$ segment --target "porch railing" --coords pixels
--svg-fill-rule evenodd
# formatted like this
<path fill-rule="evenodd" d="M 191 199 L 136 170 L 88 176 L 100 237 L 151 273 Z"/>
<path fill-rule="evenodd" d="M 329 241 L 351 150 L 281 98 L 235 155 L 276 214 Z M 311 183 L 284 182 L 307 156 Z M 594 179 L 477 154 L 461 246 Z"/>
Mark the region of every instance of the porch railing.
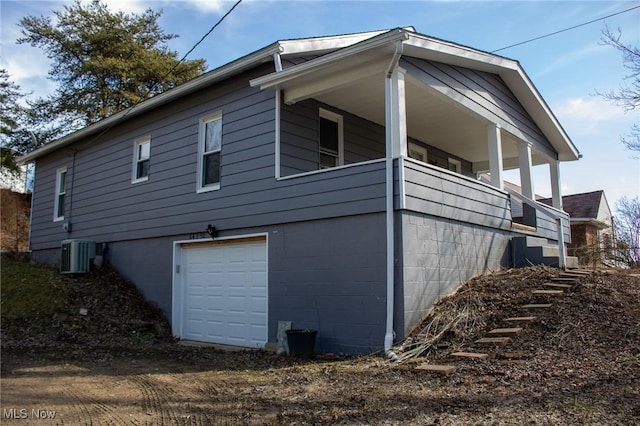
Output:
<path fill-rule="evenodd" d="M 552 231 L 552 235 L 557 241 L 559 252 L 559 265 L 563 270 L 566 266 L 566 249 L 565 242 L 570 240 L 570 236 L 569 215 L 565 212 L 544 204 L 534 201 L 511 189 L 505 188 L 511 197 L 522 203 L 524 213 L 526 205 L 535 212 L 535 221 L 534 225 L 538 228 L 542 219 L 553 224 L 553 228 L 545 228 L 549 231 Z"/>

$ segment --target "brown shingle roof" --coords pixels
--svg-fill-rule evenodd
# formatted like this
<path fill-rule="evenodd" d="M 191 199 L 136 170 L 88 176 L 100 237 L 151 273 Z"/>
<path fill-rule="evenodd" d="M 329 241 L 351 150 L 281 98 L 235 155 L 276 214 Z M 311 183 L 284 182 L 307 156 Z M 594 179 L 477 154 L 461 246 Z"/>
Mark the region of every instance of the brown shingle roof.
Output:
<path fill-rule="evenodd" d="M 563 210 L 565 211 L 573 218 L 587 218 L 598 219 L 598 213 L 603 194 L 602 190 L 592 192 L 562 196 Z M 540 202 L 551 206 L 551 199 L 549 198 L 537 200 Z"/>

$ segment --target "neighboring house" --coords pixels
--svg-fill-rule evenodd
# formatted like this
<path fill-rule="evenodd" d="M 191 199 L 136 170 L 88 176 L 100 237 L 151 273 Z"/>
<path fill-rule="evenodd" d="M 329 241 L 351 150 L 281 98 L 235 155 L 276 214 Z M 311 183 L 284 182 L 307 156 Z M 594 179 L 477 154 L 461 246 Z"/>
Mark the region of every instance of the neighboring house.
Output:
<path fill-rule="evenodd" d="M 16 192 L 2 187 L 0 190 L 0 251 L 25 252 L 29 250 L 29 231 L 31 200 L 31 193 L 24 193 Z"/>
<path fill-rule="evenodd" d="M 13 172 L 4 167 L 5 160 L 13 162 L 12 159 L 20 155 L 10 148 L 2 147 L 2 165 L 0 172 L 0 251 L 27 251 L 29 247 L 29 225 L 31 194 L 28 192 L 27 185 L 28 166 L 23 164 L 18 166 L 17 172 Z M 4 157 L 6 154 L 8 158 Z"/>
<path fill-rule="evenodd" d="M 174 334 L 180 338 L 249 347 L 274 347 L 279 321 L 292 321 L 294 328 L 318 329 L 316 350 L 356 354 L 390 348 L 393 342 L 402 339 L 438 299 L 453 292 L 472 276 L 513 265 L 512 239 L 534 237 L 563 247 L 569 239 L 568 216 L 560 210 L 559 162 L 578 160 L 579 153 L 517 61 L 398 28 L 390 31 L 279 41 L 31 153 L 21 160 L 36 163 L 31 242 L 34 259 L 54 264 L 60 261 L 62 240 L 86 239 L 107 247 L 105 258 L 169 316 Z M 520 227 L 513 225 L 509 194 L 502 187 L 504 168 L 519 168 L 524 188 L 519 196 L 536 208 L 536 226 Z M 531 165 L 548 164 L 554 197 L 553 208 L 532 201 Z M 475 176 L 489 170 L 492 183 L 481 183 Z"/>
<path fill-rule="evenodd" d="M 614 238 L 613 217 L 603 190 L 585 193 L 562 196 L 563 210 L 569 214 L 572 240 L 568 247 L 568 252 L 578 258 L 581 265 L 592 267 L 609 266 L 613 264 L 612 253 Z M 551 199 L 541 199 L 537 201 L 547 204 L 551 203 Z"/>

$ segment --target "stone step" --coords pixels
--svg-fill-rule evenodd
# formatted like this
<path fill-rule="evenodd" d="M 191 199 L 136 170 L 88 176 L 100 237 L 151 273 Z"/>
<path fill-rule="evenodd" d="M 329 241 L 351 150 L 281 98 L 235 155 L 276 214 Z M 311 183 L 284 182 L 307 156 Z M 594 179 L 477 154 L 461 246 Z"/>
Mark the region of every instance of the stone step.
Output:
<path fill-rule="evenodd" d="M 515 327 L 513 328 L 500 328 L 494 329 L 488 332 L 487 334 L 491 336 L 514 336 L 519 334 L 522 332 L 523 328 L 519 327 Z"/>
<path fill-rule="evenodd" d="M 544 309 L 549 308 L 553 305 L 551 304 L 525 304 L 527 305 L 522 305 L 521 308 L 526 309 Z"/>
<path fill-rule="evenodd" d="M 532 355 L 528 352 L 524 351 L 510 351 L 506 352 L 501 352 L 496 355 L 497 358 L 508 359 L 518 359 L 525 358 L 530 356 Z"/>
<path fill-rule="evenodd" d="M 511 342 L 513 340 L 509 337 L 486 337 L 475 341 L 475 343 L 479 344 L 488 345 L 503 345 Z"/>
<path fill-rule="evenodd" d="M 568 272 L 566 272 L 564 273 L 559 274 L 558 278 L 571 278 L 578 279 L 589 275 L 585 274 L 583 274 Z"/>
<path fill-rule="evenodd" d="M 548 282 L 549 283 L 544 283 L 543 286 L 552 288 L 561 289 L 569 289 L 573 288 L 573 286 L 569 284 L 556 283 Z"/>
<path fill-rule="evenodd" d="M 561 277 L 554 277 L 550 279 L 552 282 L 571 283 L 575 283 L 579 280 L 577 278 Z"/>
<path fill-rule="evenodd" d="M 539 289 L 537 290 L 533 290 L 532 293 L 534 295 L 559 296 L 563 296 L 565 291 L 561 290 L 545 290 Z"/>
<path fill-rule="evenodd" d="M 431 372 L 442 375 L 447 375 L 451 374 L 455 372 L 457 368 L 456 366 L 426 364 L 422 364 L 414 368 L 417 370 Z"/>
<path fill-rule="evenodd" d="M 489 357 L 489 354 L 484 353 L 466 352 L 456 352 L 450 354 L 451 356 L 465 358 L 481 359 L 485 359 Z"/>
<path fill-rule="evenodd" d="M 566 271 L 560 274 L 560 276 L 566 275 L 570 275 L 587 276 L 592 274 L 594 272 L 586 270 L 572 269 L 573 270 Z"/>
<path fill-rule="evenodd" d="M 536 320 L 538 318 L 535 316 L 526 316 L 522 317 L 512 317 L 504 319 L 503 320 L 503 321 L 508 322 L 532 322 Z"/>

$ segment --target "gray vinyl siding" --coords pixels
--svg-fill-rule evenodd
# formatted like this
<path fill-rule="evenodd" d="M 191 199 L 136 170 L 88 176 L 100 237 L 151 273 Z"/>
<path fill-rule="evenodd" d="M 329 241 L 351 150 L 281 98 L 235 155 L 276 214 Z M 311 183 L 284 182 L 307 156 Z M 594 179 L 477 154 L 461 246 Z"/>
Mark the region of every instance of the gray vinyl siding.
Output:
<path fill-rule="evenodd" d="M 413 138 L 409 137 L 409 142 L 414 143 L 427 149 L 427 163 L 436 166 L 446 169 L 448 169 L 448 162 L 450 158 L 460 161 L 462 169 L 461 174 L 468 177 L 475 178 L 475 174 L 472 169 L 472 163 L 460 157 L 448 153 L 440 149 Z"/>
<path fill-rule="evenodd" d="M 34 250 L 58 247 L 63 238 L 83 238 L 107 242 L 203 232 L 209 223 L 222 230 L 384 211 L 384 162 L 354 166 L 281 181 L 275 180 L 275 101 L 273 92 L 249 88 L 248 81 L 253 75 L 248 73 L 228 83 L 204 90 L 184 101 L 168 105 L 142 117 L 115 127 L 99 138 L 75 145 L 75 162 L 71 150 L 63 150 L 38 161 L 35 186 L 33 228 L 31 244 Z M 198 125 L 200 117 L 222 110 L 223 130 L 220 190 L 196 194 Z M 134 139 L 145 135 L 151 135 L 150 173 L 148 182 L 131 184 Z M 61 222 L 53 222 L 53 205 L 55 189 L 55 171 L 62 166 L 68 166 L 65 221 L 71 221 L 72 233 L 63 232 Z"/>
<path fill-rule="evenodd" d="M 558 241 L 557 225 L 556 221 L 540 210 L 536 209 L 536 215 L 535 222 L 536 228 L 535 235 L 539 237 L 546 238 L 550 240 Z M 516 193 L 510 196 L 510 204 L 513 217 L 521 217 L 523 214 L 523 206 L 522 195 Z M 564 212 L 563 219 L 563 229 L 564 239 L 566 243 L 571 243 L 571 234 L 569 222 L 569 215 Z M 543 210 L 546 206 L 542 203 L 537 203 L 541 206 Z"/>
<path fill-rule="evenodd" d="M 58 168 L 67 167 L 67 188 L 71 185 L 70 178 L 73 174 L 72 162 L 68 161 L 67 152 L 56 152 L 47 157 L 47 161 L 44 165 L 39 160 L 38 165 L 35 169 L 34 182 L 34 189 L 32 201 L 31 223 L 30 232 L 30 248 L 33 250 L 39 248 L 37 242 L 39 238 L 44 238 L 51 239 L 58 242 L 54 246 L 59 246 L 59 242 L 67 237 L 68 234 L 62 228 L 64 222 L 68 221 L 68 209 L 65 208 L 65 221 L 53 222 L 56 185 L 56 175 Z M 69 205 L 69 195 L 65 195 L 65 207 Z"/>
<path fill-rule="evenodd" d="M 281 114 L 281 176 L 287 176 L 317 170 L 319 166 L 319 113 L 320 107 L 343 116 L 344 144 L 344 165 L 385 158 L 385 127 L 314 100 L 306 100 L 292 105 L 283 104 Z M 448 153 L 421 141 L 410 137 L 409 141 L 425 147 L 428 152 L 428 159 L 430 163 L 444 168 L 448 168 L 448 159 L 453 158 L 460 161 L 462 166 L 462 175 L 473 176 L 471 162 Z"/>
<path fill-rule="evenodd" d="M 447 90 L 452 89 L 462 96 L 463 103 L 477 113 L 498 123 L 506 130 L 528 142 L 532 143 L 535 149 L 545 153 L 553 158 L 557 158 L 557 153 L 542 132 L 511 91 L 499 76 L 493 74 L 446 64 L 404 56 L 401 61 L 401 65 L 410 73 L 432 87 L 444 94 Z"/>
<path fill-rule="evenodd" d="M 558 229 L 556 221 L 547 215 L 537 210 L 536 211 L 536 236 L 546 238 L 549 240 L 556 241 L 558 240 Z M 569 217 L 566 213 L 563 218 L 563 231 L 565 243 L 571 243 L 571 234 L 569 222 Z"/>
<path fill-rule="evenodd" d="M 344 164 L 347 165 L 385 157 L 385 132 L 383 127 L 343 111 L 331 107 L 314 100 L 307 100 L 291 105 L 283 104 L 281 115 L 281 176 L 285 176 L 317 170 L 319 166 L 319 112 L 320 108 L 334 112 L 343 116 L 344 153 Z"/>
<path fill-rule="evenodd" d="M 510 202 L 508 194 L 484 184 L 445 170 L 413 161 L 407 160 L 404 168 L 406 199 L 406 209 L 434 216 L 447 218 L 491 228 L 509 230 L 511 226 L 511 219 Z"/>

